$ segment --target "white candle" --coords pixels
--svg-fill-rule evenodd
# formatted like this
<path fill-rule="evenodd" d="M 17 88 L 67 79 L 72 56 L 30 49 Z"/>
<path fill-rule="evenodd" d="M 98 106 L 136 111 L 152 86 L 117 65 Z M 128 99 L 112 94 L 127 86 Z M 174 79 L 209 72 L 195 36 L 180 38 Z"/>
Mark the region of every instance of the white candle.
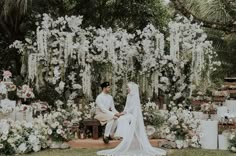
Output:
<path fill-rule="evenodd" d="M 163 104 L 163 110 L 166 110 L 167 109 L 167 105 L 165 104 Z"/>
<path fill-rule="evenodd" d="M 81 111 L 82 107 L 82 104 L 79 104 L 79 108 Z"/>
<path fill-rule="evenodd" d="M 82 133 L 80 133 L 80 139 L 84 139 L 84 134 Z"/>

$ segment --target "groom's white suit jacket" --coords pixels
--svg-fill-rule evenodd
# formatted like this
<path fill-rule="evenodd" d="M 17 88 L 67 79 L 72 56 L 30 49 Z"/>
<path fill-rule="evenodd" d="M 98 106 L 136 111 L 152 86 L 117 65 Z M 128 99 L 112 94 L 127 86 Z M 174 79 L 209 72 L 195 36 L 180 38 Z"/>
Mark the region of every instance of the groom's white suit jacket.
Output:
<path fill-rule="evenodd" d="M 96 111 L 95 116 L 94 118 L 100 121 L 101 125 L 103 125 L 107 123 L 108 121 L 112 120 L 115 114 L 119 112 L 115 109 L 115 108 L 113 99 L 111 95 L 107 94 L 106 94 L 102 92 L 102 93 L 99 94 L 96 99 Z"/>

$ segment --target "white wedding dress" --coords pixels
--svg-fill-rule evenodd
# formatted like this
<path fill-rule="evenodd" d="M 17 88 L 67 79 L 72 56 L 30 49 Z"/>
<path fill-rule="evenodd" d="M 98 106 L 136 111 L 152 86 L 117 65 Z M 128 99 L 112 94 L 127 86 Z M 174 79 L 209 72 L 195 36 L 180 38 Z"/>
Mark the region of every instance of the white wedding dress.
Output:
<path fill-rule="evenodd" d="M 97 152 L 97 155 L 112 156 L 159 156 L 166 155 L 166 151 L 161 149 L 152 147 L 149 141 L 146 133 L 144 124 L 143 120 L 143 116 L 141 111 L 141 107 L 139 93 L 138 85 L 132 82 L 127 84 L 130 90 L 130 92 L 127 97 L 126 105 L 125 109 L 126 115 L 129 115 L 130 120 L 130 124 L 126 128 L 123 140 L 122 140 L 118 146 L 113 149 L 104 150 L 100 151 Z"/>

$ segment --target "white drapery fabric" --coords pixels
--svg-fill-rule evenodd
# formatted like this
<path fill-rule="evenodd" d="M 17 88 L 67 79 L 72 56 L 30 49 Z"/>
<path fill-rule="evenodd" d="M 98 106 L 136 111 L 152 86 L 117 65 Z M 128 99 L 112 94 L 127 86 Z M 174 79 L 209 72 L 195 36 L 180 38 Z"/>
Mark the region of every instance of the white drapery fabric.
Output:
<path fill-rule="evenodd" d="M 130 125 L 126 131 L 127 132 L 125 136 L 119 145 L 113 149 L 99 151 L 98 150 L 97 155 L 114 156 L 159 156 L 166 155 L 166 151 L 161 149 L 152 147 L 148 139 L 145 129 L 142 112 L 139 94 L 139 90 L 138 85 L 132 82 L 131 81 L 128 85 L 130 92 L 127 97 L 126 106 L 124 111 L 131 115 L 132 115 L 132 117 Z"/>

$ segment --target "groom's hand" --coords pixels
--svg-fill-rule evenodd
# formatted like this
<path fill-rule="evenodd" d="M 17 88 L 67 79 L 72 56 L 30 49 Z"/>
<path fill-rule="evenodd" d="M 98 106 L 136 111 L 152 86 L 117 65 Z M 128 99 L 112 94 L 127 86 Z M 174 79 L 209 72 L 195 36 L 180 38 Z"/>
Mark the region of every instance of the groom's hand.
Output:
<path fill-rule="evenodd" d="M 116 117 L 118 118 L 120 115 L 120 113 L 117 113 L 113 116 Z"/>
<path fill-rule="evenodd" d="M 115 119 L 115 120 L 119 118 L 119 117 L 115 115 L 114 114 L 113 119 Z"/>

